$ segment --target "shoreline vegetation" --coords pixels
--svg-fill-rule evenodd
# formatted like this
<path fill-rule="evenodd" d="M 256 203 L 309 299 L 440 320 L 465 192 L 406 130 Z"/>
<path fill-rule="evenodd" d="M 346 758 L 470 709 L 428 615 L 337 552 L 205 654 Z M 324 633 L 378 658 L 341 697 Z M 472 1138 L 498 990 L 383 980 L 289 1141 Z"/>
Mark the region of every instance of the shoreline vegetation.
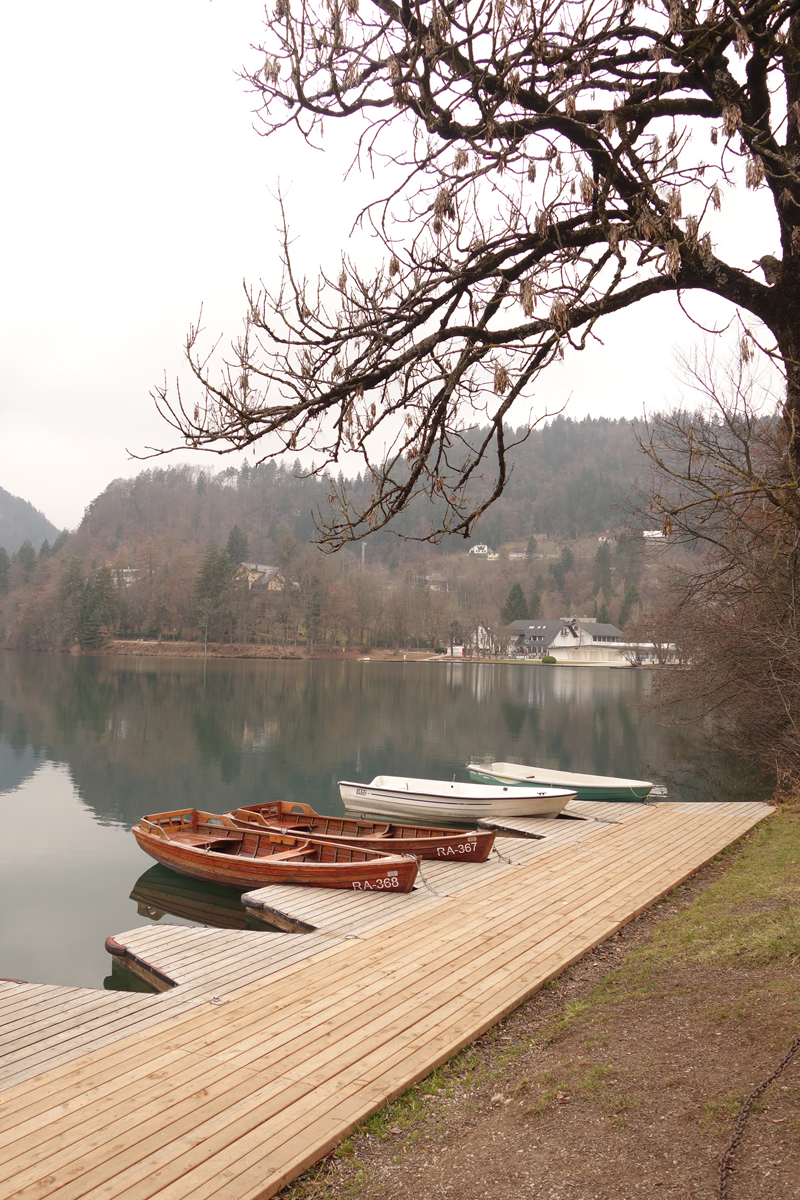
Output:
<path fill-rule="evenodd" d="M 83 649 L 77 644 L 61 653 L 91 657 L 134 657 L 197 658 L 298 661 L 371 662 L 438 662 L 457 665 L 476 664 L 575 667 L 622 669 L 624 664 L 554 662 L 544 663 L 540 660 L 488 655 L 468 655 L 451 657 L 448 653 L 433 653 L 428 649 L 399 650 L 382 647 L 363 648 L 321 645 L 310 647 L 301 643 L 292 647 L 272 644 L 242 645 L 235 643 L 209 643 L 206 647 L 202 642 L 147 639 L 110 639 L 101 646 Z M 656 669 L 659 664 L 626 664 L 624 669 Z"/>
<path fill-rule="evenodd" d="M 800 795 L 780 800 L 778 812 L 541 991 L 483 1037 L 362 1124 L 325 1159 L 281 1192 L 282 1200 L 394 1200 L 472 1200 L 476 1197 L 578 1200 L 644 1196 L 710 1197 L 718 1195 L 721 1158 L 730 1144 L 744 1101 L 777 1067 L 800 1030 L 800 917 Z M 734 1200 L 783 1200 L 794 1193 L 800 1172 L 800 1052 L 754 1104 L 727 1177 Z"/>

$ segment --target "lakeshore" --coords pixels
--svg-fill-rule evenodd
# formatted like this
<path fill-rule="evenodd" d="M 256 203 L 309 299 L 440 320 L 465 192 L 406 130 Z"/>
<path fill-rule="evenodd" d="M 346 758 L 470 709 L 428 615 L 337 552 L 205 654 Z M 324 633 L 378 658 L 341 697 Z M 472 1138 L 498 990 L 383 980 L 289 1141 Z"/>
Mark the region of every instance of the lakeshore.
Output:
<path fill-rule="evenodd" d="M 471 1200 L 486 1196 L 498 1199 L 616 1200 L 640 1196 L 715 1198 L 718 1194 L 720 1157 L 731 1139 L 745 1097 L 774 1070 L 800 1030 L 800 938 L 796 902 L 800 884 L 800 798 L 794 797 L 782 810 L 569 969 L 461 1054 L 360 1126 L 325 1160 L 282 1193 L 282 1200 Z M 789 1200 L 800 1176 L 800 1057 L 799 1053 L 757 1101 L 732 1160 L 728 1191 L 733 1200 Z"/>
<path fill-rule="evenodd" d="M 764 804 L 601 805 L 573 802 L 574 821 L 548 821 L 553 833 L 542 841 L 503 839 L 504 856 L 449 896 L 444 874 L 465 871 L 449 864 L 431 863 L 432 893 L 406 916 L 389 913 L 356 931 L 326 925 L 306 934 L 160 928 L 115 937 L 116 945 L 176 985 L 153 997 L 10 983 L 0 984 L 0 1008 L 6 1045 L 0 1099 L 0 1197 L 178 1197 L 264 1200 L 339 1144 L 363 1120 L 466 1047 L 770 813 Z M 213 933 L 214 952 L 198 943 Z"/>

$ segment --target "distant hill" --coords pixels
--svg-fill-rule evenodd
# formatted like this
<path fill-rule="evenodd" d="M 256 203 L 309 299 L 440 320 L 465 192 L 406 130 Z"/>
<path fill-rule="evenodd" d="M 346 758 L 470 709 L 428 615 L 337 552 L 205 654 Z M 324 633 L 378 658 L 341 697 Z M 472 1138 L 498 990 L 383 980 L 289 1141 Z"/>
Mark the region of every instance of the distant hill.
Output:
<path fill-rule="evenodd" d="M 439 546 L 399 539 L 389 530 L 378 531 L 365 543 L 365 568 L 359 544 L 329 556 L 312 547 L 317 509 L 327 512 L 328 480 L 304 477 L 300 463 L 274 462 L 215 470 L 185 466 L 151 467 L 134 478 L 113 480 L 88 506 L 77 530 L 61 535 L 27 503 L 0 492 L 0 503 L 29 519 L 6 544 L 11 560 L 0 580 L 0 644 L 42 649 L 92 644 L 89 632 L 97 626 L 123 635 L 198 638 L 204 612 L 203 636 L 296 645 L 298 637 L 357 640 L 358 644 L 406 645 L 411 638 L 438 645 L 454 620 L 499 622 L 511 585 L 518 583 L 541 617 L 606 611 L 607 619 L 624 624 L 633 604 L 650 604 L 662 584 L 622 542 L 604 568 L 608 579 L 600 601 L 596 584 L 598 536 L 619 530 L 632 488 L 647 484 L 647 464 L 636 440 L 642 426 L 600 418 L 575 422 L 560 417 L 522 442 L 512 451 L 513 471 L 506 491 L 475 528 L 472 539 L 502 551 L 493 564 L 467 553 L 470 543 L 459 537 L 446 538 Z M 229 568 L 243 560 L 274 566 L 292 587 L 238 594 Z M 424 497 L 417 497 L 395 523 L 397 532 L 422 538 L 443 515 Z M 360 474 L 347 483 L 354 504 L 368 502 L 374 484 Z M 38 553 L 13 554 L 27 536 Z M 426 588 L 425 580 L 444 579 L 444 588 Z M 522 561 L 517 551 L 528 544 L 532 558 Z M 507 430 L 507 445 L 523 434 Z M 494 477 L 489 460 L 484 487 Z M 561 554 L 562 568 L 551 562 Z"/>
<path fill-rule="evenodd" d="M 49 520 L 28 501 L 13 495 L 0 487 L 0 544 L 10 556 L 28 539 L 37 551 L 45 540 L 53 542 L 60 532 Z"/>

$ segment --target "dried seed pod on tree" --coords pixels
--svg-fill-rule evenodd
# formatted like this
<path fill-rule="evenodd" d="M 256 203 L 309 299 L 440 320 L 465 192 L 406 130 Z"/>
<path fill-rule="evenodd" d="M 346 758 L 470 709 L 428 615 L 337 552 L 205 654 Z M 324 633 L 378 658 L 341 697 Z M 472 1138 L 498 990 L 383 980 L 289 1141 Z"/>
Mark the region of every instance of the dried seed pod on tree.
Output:
<path fill-rule="evenodd" d="M 294 0 L 273 9 L 249 84 L 259 96 L 265 133 L 293 124 L 305 140 L 318 145 L 324 119 L 356 120 L 362 146 L 379 144 L 405 174 L 406 186 L 362 213 L 386 247 L 386 268 L 368 276 L 346 259 L 338 282 L 321 277 L 314 293 L 292 273 L 288 236 L 283 240 L 284 280 L 276 295 L 250 293 L 246 332 L 229 367 L 215 373 L 191 329 L 186 350 L 206 400 L 197 410 L 161 388 L 157 403 L 188 445 L 223 452 L 252 445 L 273 434 L 282 448 L 314 448 L 319 472 L 355 448 L 375 478 L 375 499 L 355 512 L 340 496 L 321 521 L 321 538 L 330 549 L 385 525 L 419 492 L 440 498 L 430 538 L 446 530 L 466 535 L 508 480 L 505 419 L 555 358 L 581 348 L 598 320 L 664 292 L 706 291 L 723 298 L 764 325 L 786 379 L 787 454 L 800 465 L 800 179 L 794 166 L 800 147 L 800 14 L 796 0 L 746 1 L 733 11 L 708 0 L 692 5 L 670 0 L 645 5 L 626 0 L 497 4 L 495 0 L 377 0 L 359 5 L 332 0 Z M 782 255 L 774 283 L 714 250 L 722 185 L 756 189 L 764 206 L 764 252 Z M 494 387 L 498 349 L 507 365 L 509 387 Z"/>

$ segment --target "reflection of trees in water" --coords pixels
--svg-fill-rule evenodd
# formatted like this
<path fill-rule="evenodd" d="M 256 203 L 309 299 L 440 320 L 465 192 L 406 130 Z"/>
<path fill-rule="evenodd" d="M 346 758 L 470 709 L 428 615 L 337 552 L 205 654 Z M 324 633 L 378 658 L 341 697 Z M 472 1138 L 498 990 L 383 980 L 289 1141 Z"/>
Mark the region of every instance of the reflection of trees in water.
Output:
<path fill-rule="evenodd" d="M 31 747 L 26 741 L 21 744 L 18 737 L 22 727 L 18 724 L 15 737 L 0 735 L 0 796 L 18 788 L 35 773 L 42 763 L 37 749 Z M 2 726 L 2 712 L 0 708 L 0 729 Z"/>
<path fill-rule="evenodd" d="M 661 728 L 642 713 L 641 704 L 650 695 L 647 672 L 529 666 L 306 662 L 211 662 L 134 660 L 6 653 L 0 657 L 0 733 L 17 745 L 41 746 L 45 756 L 68 764 L 79 793 L 101 819 L 131 824 L 144 812 L 194 805 L 218 811 L 271 796 L 306 801 L 326 811 L 339 811 L 337 779 L 368 779 L 377 773 L 466 777 L 465 764 L 473 758 L 507 758 L 570 770 L 670 780 L 688 799 L 715 789 L 732 796 L 734 764 L 715 764 L 709 779 L 701 775 L 697 762 L 708 754 L 702 730 L 684 727 Z"/>

